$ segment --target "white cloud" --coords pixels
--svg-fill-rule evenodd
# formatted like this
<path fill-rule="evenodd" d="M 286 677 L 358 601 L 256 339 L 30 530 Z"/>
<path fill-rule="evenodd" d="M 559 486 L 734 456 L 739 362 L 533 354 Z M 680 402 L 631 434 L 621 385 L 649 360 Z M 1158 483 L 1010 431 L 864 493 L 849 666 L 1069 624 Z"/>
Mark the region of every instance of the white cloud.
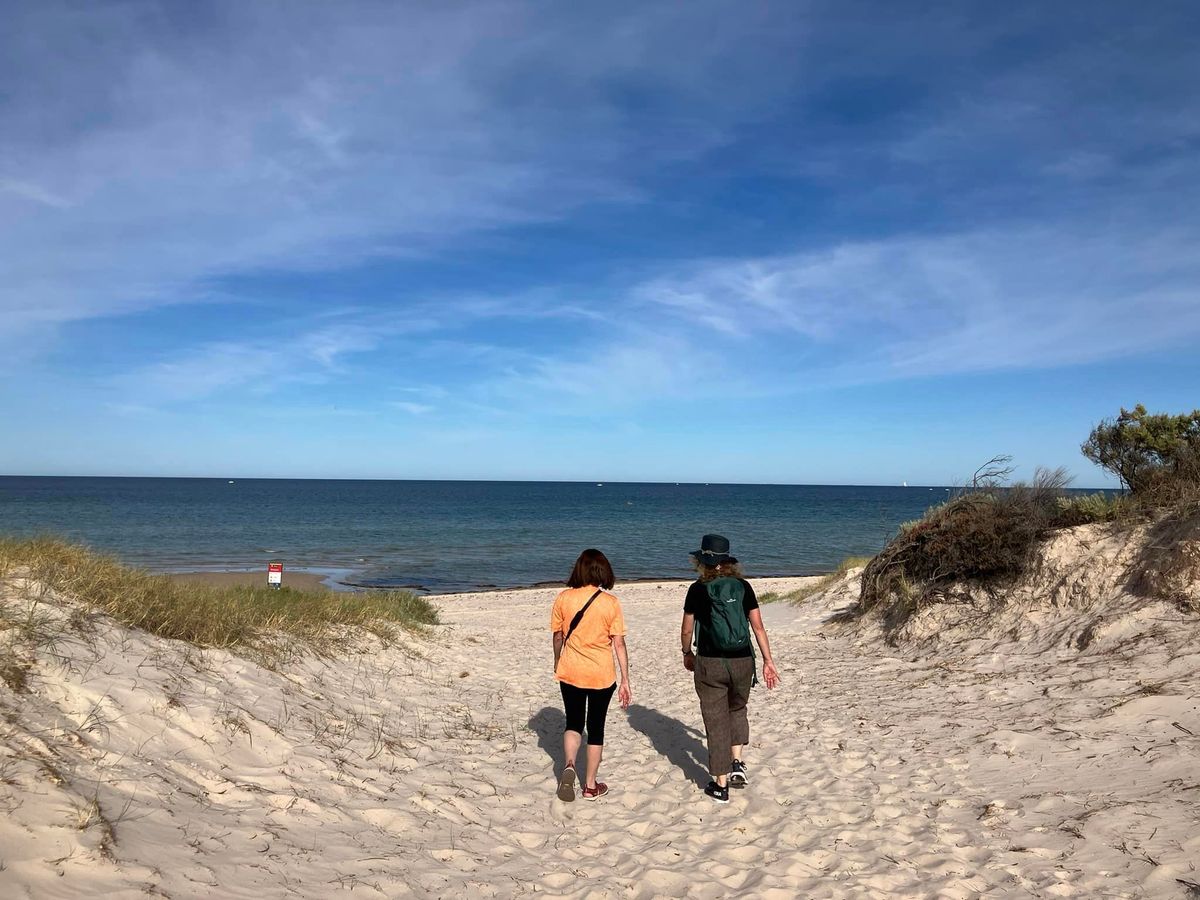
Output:
<path fill-rule="evenodd" d="M 638 196 L 637 178 L 653 164 L 692 157 L 725 138 L 732 126 L 768 103 L 774 91 L 750 70 L 767 71 L 765 59 L 739 59 L 740 42 L 771 34 L 770 22 L 724 7 L 684 10 L 668 4 L 600 15 L 521 3 L 452 5 L 355 3 L 286 5 L 229 2 L 196 6 L 38 4 L 10 10 L 0 41 L 0 79 L 12 87 L 0 107 L 0 257 L 6 261 L 0 296 L 0 339 L 15 344 L 62 323 L 202 300 L 223 276 L 262 269 L 325 269 L 376 257 L 426 255 L 470 233 L 513 224 L 549 220 L 594 199 L 624 202 Z M 658 92 L 654 111 L 637 114 L 615 99 L 620 90 Z"/>
<path fill-rule="evenodd" d="M 408 401 L 394 401 L 389 404 L 394 408 L 412 415 L 423 415 L 434 411 L 436 407 L 432 405 Z"/>
<path fill-rule="evenodd" d="M 64 209 L 71 205 L 69 201 L 35 184 L 28 182 L 7 178 L 0 177 L 0 192 L 8 193 L 33 202 L 58 209 Z"/>
<path fill-rule="evenodd" d="M 325 383 L 342 375 L 341 366 L 344 357 L 372 351 L 386 340 L 411 329 L 392 323 L 361 319 L 291 332 L 279 331 L 261 339 L 206 342 L 117 377 L 114 387 L 134 405 L 154 406 L 189 402 L 234 391 L 259 396 L 268 395 L 289 384 L 306 383 L 314 384 Z"/>
<path fill-rule="evenodd" d="M 1120 227 L 1071 230 L 1064 224 L 939 237 L 910 237 L 842 244 L 828 250 L 678 264 L 641 283 L 608 291 L 584 309 L 510 297 L 438 298 L 403 314 L 351 309 L 305 321 L 268 339 L 206 343 L 124 375 L 117 384 L 123 403 L 151 407 L 226 395 L 268 395 L 294 384 L 351 383 L 364 377 L 356 358 L 376 367 L 368 379 L 373 389 L 404 396 L 383 403 L 408 415 L 455 414 L 493 419 L 614 414 L 711 394 L 730 400 L 769 397 L 830 386 L 962 373 L 1075 365 L 1175 347 L 1200 339 L 1200 269 L 1184 231 Z M 540 349 L 521 343 L 522 325 L 556 317 L 557 341 Z M 516 337 L 500 344 L 448 336 L 490 321 Z"/>
<path fill-rule="evenodd" d="M 830 250 L 762 258 L 703 262 L 678 275 L 655 278 L 631 292 L 645 315 L 656 309 L 677 324 L 706 323 L 715 331 L 753 342 L 793 334 L 799 350 L 816 347 L 841 356 L 835 367 L 841 379 L 866 380 L 1087 363 L 1185 344 L 1200 337 L 1200 265 L 1189 245 L 1187 229 L 1154 229 L 1123 222 L 1121 227 L 1035 226 L 941 237 L 916 237 L 844 244 Z"/>

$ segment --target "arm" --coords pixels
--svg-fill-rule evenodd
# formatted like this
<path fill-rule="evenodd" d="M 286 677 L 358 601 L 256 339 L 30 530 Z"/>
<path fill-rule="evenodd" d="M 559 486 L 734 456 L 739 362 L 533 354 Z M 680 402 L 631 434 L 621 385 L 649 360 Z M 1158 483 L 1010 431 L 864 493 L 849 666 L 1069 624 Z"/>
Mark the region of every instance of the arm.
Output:
<path fill-rule="evenodd" d="M 556 670 L 564 643 L 564 636 L 561 632 L 555 631 L 552 636 L 554 660 L 554 668 Z"/>
<path fill-rule="evenodd" d="M 688 671 L 694 671 L 694 656 L 692 652 L 692 644 L 694 625 L 694 614 L 684 612 L 681 627 L 681 647 L 683 655 L 685 669 Z"/>
<path fill-rule="evenodd" d="M 565 641 L 565 624 L 562 606 L 562 593 L 553 602 L 550 618 L 550 629 L 552 633 L 552 641 L 554 660 L 554 670 L 556 671 Z"/>
<path fill-rule="evenodd" d="M 768 688 L 772 689 L 778 685 L 780 680 L 774 664 L 765 627 L 762 622 L 761 611 L 757 607 L 749 612 L 749 621 L 764 662 L 763 675 Z"/>
<path fill-rule="evenodd" d="M 628 708 L 632 699 L 627 646 L 623 635 L 615 635 L 610 638 L 615 651 L 621 674 L 621 682 L 618 693 L 618 697 L 622 708 Z"/>

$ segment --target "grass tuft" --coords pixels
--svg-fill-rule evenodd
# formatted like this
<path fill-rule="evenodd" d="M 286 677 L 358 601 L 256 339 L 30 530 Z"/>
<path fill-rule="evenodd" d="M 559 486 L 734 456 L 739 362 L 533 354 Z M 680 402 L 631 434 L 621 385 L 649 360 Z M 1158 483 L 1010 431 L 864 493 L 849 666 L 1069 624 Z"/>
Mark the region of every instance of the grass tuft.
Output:
<path fill-rule="evenodd" d="M 818 581 L 790 592 L 782 598 L 792 604 L 797 605 L 824 591 L 842 579 L 852 569 L 864 567 L 871 561 L 872 557 L 858 556 L 852 556 L 843 560 L 834 571 L 824 576 Z"/>
<path fill-rule="evenodd" d="M 413 630 L 438 623 L 436 610 L 428 599 L 403 591 L 377 591 L 347 594 L 261 587 L 182 584 L 169 578 L 128 567 L 107 556 L 52 538 L 21 540 L 0 538 L 0 576 L 22 575 L 47 590 L 90 607 L 131 628 L 209 648 L 243 648 L 266 649 L 272 638 L 283 636 L 296 639 L 318 650 L 347 627 L 365 629 L 389 641 L 397 628 Z"/>
<path fill-rule="evenodd" d="M 1054 525 L 1062 527 L 1130 520 L 1139 514 L 1130 497 L 1120 494 L 1109 494 L 1097 492 L 1087 495 L 1057 498 L 1058 510 Z"/>

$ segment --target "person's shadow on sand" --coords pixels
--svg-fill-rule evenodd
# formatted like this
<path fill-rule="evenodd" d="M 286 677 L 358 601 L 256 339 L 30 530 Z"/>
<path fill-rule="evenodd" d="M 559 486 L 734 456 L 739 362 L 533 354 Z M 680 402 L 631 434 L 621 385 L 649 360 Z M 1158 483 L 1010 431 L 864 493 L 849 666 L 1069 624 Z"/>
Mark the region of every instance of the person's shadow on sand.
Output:
<path fill-rule="evenodd" d="M 545 707 L 529 718 L 527 727 L 537 735 L 539 747 L 551 758 L 556 779 L 564 766 L 563 756 L 563 734 L 566 722 L 564 712 L 559 708 Z"/>
<path fill-rule="evenodd" d="M 708 780 L 708 773 L 703 763 L 707 758 L 707 749 L 700 732 L 677 720 L 652 709 L 638 705 L 631 705 L 627 710 L 629 722 L 632 728 L 648 737 L 656 752 L 665 757 L 675 766 L 681 770 L 690 781 L 701 784 Z"/>

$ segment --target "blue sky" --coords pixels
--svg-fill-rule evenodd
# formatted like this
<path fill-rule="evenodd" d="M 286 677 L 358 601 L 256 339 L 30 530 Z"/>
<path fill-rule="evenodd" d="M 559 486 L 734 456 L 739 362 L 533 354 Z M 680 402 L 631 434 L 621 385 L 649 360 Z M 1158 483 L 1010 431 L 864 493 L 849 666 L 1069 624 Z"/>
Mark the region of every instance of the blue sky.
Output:
<path fill-rule="evenodd" d="M 1200 179 L 1200 14 L 1193 3 L 446 3 L 0 3 L 0 422 L 0 472 L 24 474 L 503 478 L 831 483 L 955 483 L 994 453 L 1012 453 L 1022 467 L 1067 465 L 1085 486 L 1109 483 L 1077 453 L 1090 427 L 1125 404 L 1175 411 L 1198 406 Z"/>

